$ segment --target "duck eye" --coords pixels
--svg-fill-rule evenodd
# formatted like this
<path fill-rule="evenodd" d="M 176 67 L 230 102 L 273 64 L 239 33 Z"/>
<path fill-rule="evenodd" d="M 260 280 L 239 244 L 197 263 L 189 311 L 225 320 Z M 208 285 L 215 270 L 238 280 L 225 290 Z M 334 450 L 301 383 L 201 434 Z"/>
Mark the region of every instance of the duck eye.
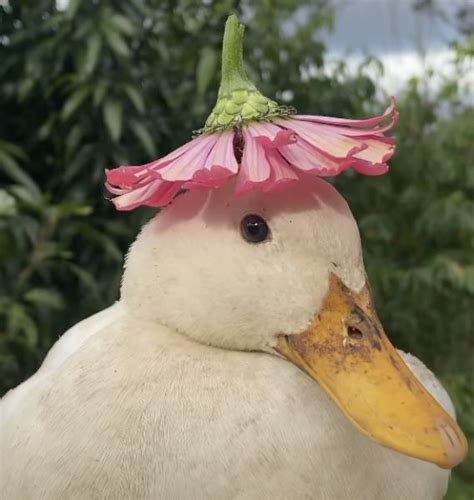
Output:
<path fill-rule="evenodd" d="M 266 240 L 269 235 L 270 231 L 268 226 L 266 222 L 263 218 L 258 215 L 251 214 L 244 217 L 241 222 L 241 233 L 244 239 L 252 243 L 258 243 Z"/>

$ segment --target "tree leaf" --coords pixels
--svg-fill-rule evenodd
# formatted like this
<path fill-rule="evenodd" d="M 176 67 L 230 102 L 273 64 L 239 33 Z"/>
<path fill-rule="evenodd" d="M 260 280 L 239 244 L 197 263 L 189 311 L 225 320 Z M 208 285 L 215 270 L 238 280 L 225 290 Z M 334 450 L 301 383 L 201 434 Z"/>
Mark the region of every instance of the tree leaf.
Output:
<path fill-rule="evenodd" d="M 58 211 L 61 217 L 65 218 L 71 216 L 79 216 L 81 217 L 90 215 L 93 211 L 93 208 L 89 205 L 82 204 L 70 202 L 64 202 L 57 206 Z"/>
<path fill-rule="evenodd" d="M 27 156 L 23 150 L 19 147 L 17 145 L 13 144 L 10 142 L 0 140 L 0 150 L 4 150 L 12 156 L 22 160 L 25 161 L 27 160 Z"/>
<path fill-rule="evenodd" d="M 76 15 L 79 9 L 82 2 L 82 0 L 69 0 L 66 12 L 66 18 L 69 19 L 73 19 Z"/>
<path fill-rule="evenodd" d="M 20 166 L 13 158 L 4 152 L 5 151 L 0 150 L 0 169 L 8 176 L 15 181 L 24 186 L 29 190 L 30 194 L 34 199 L 39 200 L 41 197 L 41 192 L 38 186 L 34 181 Z"/>
<path fill-rule="evenodd" d="M 203 95 L 207 89 L 215 74 L 217 68 L 218 58 L 218 54 L 216 50 L 210 47 L 204 47 L 201 52 L 196 71 L 196 77 L 197 91 L 199 95 Z"/>
<path fill-rule="evenodd" d="M 103 115 L 104 121 L 113 140 L 117 142 L 120 137 L 122 129 L 122 121 L 123 107 L 121 102 L 115 99 L 110 99 L 105 102 L 103 109 Z"/>
<path fill-rule="evenodd" d="M 110 85 L 109 81 L 105 80 L 100 80 L 96 85 L 94 89 L 93 98 L 93 103 L 95 107 L 99 106 L 102 102 L 110 86 Z"/>
<path fill-rule="evenodd" d="M 28 302 L 38 305 L 43 305 L 53 309 L 62 309 L 64 306 L 64 301 L 60 294 L 54 290 L 43 288 L 32 288 L 24 294 L 24 299 Z"/>
<path fill-rule="evenodd" d="M 16 215 L 17 211 L 17 206 L 15 198 L 9 194 L 6 190 L 0 188 L 0 217 L 6 217 Z"/>
<path fill-rule="evenodd" d="M 77 110 L 91 93 L 91 86 L 83 86 L 75 91 L 69 98 L 64 105 L 61 111 L 61 119 L 64 121 L 68 120 Z"/>
<path fill-rule="evenodd" d="M 84 58 L 84 62 L 82 70 L 83 74 L 89 75 L 93 73 L 97 65 L 100 56 L 102 45 L 102 41 L 101 36 L 97 33 L 95 33 L 88 38 L 86 52 Z"/>
<path fill-rule="evenodd" d="M 119 14 L 114 14 L 107 18 L 107 22 L 111 24 L 118 30 L 124 34 L 130 36 L 134 35 L 136 31 L 134 25 L 125 17 Z"/>
<path fill-rule="evenodd" d="M 76 276 L 85 289 L 89 291 L 96 300 L 100 300 L 99 285 L 96 280 L 93 274 L 89 271 L 71 262 L 66 262 L 65 264 L 67 269 Z"/>
<path fill-rule="evenodd" d="M 131 102 L 132 102 L 136 109 L 142 115 L 145 111 L 145 104 L 143 98 L 141 94 L 136 88 L 131 85 L 126 84 L 128 85 L 124 85 L 124 89 Z"/>
<path fill-rule="evenodd" d="M 17 90 L 18 97 L 20 101 L 21 102 L 25 101 L 29 96 L 33 89 L 35 85 L 35 81 L 33 78 L 29 77 L 25 77 L 20 81 L 18 85 Z"/>
<path fill-rule="evenodd" d="M 27 345 L 30 347 L 36 346 L 38 339 L 38 330 L 36 325 L 32 319 L 26 311 L 25 307 L 18 303 L 13 303 L 7 312 L 7 333 L 12 335 L 16 333 L 23 333 Z"/>
<path fill-rule="evenodd" d="M 11 192 L 17 200 L 21 202 L 26 205 L 27 205 L 31 204 L 32 198 L 31 191 L 23 185 L 17 184 L 16 184 L 9 187 L 9 192 Z"/>
<path fill-rule="evenodd" d="M 130 0 L 130 4 L 134 6 L 143 16 L 150 17 L 154 14 L 154 12 L 150 6 L 148 5 L 146 1 L 142 0 Z"/>
<path fill-rule="evenodd" d="M 130 126 L 133 132 L 137 138 L 140 142 L 144 149 L 151 158 L 156 156 L 156 150 L 154 142 L 152 137 L 145 126 L 137 120 L 131 119 L 130 122 Z"/>
<path fill-rule="evenodd" d="M 130 57 L 130 51 L 127 44 L 123 38 L 119 33 L 109 26 L 104 29 L 104 34 L 107 42 L 109 46 L 117 55 L 125 57 Z"/>
<path fill-rule="evenodd" d="M 90 144 L 86 144 L 81 146 L 76 152 L 74 156 L 70 161 L 67 166 L 64 172 L 62 177 L 62 181 L 64 185 L 71 185 L 71 183 L 76 176 L 80 176 L 81 170 L 86 164 L 90 163 L 93 156 L 94 147 Z M 80 184 L 73 186 L 80 189 Z"/>
<path fill-rule="evenodd" d="M 70 131 L 67 135 L 65 142 L 66 150 L 66 157 L 70 157 L 74 155 L 79 145 L 84 133 L 83 127 L 79 124 L 76 124 Z"/>

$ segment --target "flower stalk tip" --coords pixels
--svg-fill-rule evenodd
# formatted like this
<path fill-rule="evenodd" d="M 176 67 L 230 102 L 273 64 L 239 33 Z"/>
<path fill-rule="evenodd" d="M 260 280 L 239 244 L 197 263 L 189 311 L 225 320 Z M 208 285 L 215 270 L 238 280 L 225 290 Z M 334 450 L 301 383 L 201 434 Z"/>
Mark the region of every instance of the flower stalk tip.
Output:
<path fill-rule="evenodd" d="M 238 20 L 237 16 L 231 15 L 227 20 L 224 33 L 222 50 L 221 82 L 219 88 L 217 102 L 201 132 L 206 133 L 212 133 L 217 131 L 241 126 L 252 121 L 258 121 L 287 116 L 292 113 L 288 107 L 278 105 L 278 103 L 264 96 L 247 77 L 244 67 L 243 58 L 243 40 L 245 28 Z"/>
<path fill-rule="evenodd" d="M 245 26 L 240 24 L 236 15 L 230 15 L 226 22 L 223 40 L 222 55 L 221 81 L 219 91 L 219 96 L 230 93 L 235 90 L 256 90 L 255 86 L 250 82 L 245 72 L 243 61 L 243 41 Z"/>

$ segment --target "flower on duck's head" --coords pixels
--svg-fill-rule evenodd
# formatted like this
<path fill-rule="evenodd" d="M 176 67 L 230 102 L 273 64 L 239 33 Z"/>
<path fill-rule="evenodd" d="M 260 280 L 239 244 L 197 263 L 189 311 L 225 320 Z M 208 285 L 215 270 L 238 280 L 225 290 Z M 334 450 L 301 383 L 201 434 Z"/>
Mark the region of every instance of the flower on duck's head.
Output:
<path fill-rule="evenodd" d="M 217 103 L 197 137 L 164 157 L 140 166 L 123 166 L 107 171 L 107 189 L 116 196 L 112 201 L 118 210 L 130 210 L 142 205 L 161 207 L 168 205 L 182 190 L 201 188 L 218 188 L 231 178 L 236 178 L 236 196 L 255 190 L 269 191 L 285 184 L 300 181 L 306 174 L 320 176 L 334 176 L 350 168 L 366 175 L 380 175 L 388 172 L 387 162 L 395 152 L 395 140 L 384 135 L 398 120 L 394 97 L 383 115 L 363 120 L 356 120 L 310 115 L 298 115 L 291 109 L 263 96 L 247 78 L 243 69 L 242 46 L 244 28 L 233 15 L 227 20 L 223 43 L 222 76 Z"/>

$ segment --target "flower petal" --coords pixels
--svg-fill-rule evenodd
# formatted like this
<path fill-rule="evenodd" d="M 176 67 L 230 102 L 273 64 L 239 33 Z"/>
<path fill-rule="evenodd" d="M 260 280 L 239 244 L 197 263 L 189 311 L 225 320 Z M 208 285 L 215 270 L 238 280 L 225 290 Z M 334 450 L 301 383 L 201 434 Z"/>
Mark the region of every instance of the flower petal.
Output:
<path fill-rule="evenodd" d="M 355 154 L 354 158 L 365 160 L 374 164 L 387 162 L 392 157 L 395 151 L 395 140 L 390 138 L 380 137 L 375 137 L 373 138 L 365 138 L 363 142 L 367 145 L 366 149 Z"/>
<path fill-rule="evenodd" d="M 299 180 L 299 177 L 291 166 L 279 152 L 274 148 L 269 148 L 264 151 L 271 166 L 271 177 L 265 184 L 262 191 L 267 192 L 279 188 Z"/>
<path fill-rule="evenodd" d="M 360 128 L 355 128 L 340 126 L 324 124 L 319 124 L 320 127 L 328 133 L 335 133 L 348 136 L 354 138 L 357 140 L 363 140 L 363 137 L 377 136 L 381 136 L 388 131 L 398 123 L 399 113 L 397 112 L 392 115 L 390 122 L 385 125 L 381 127 L 367 128 L 366 129 Z"/>
<path fill-rule="evenodd" d="M 117 210 L 124 211 L 132 210 L 142 205 L 160 207 L 168 205 L 182 188 L 180 183 L 165 182 L 157 179 L 138 188 L 118 196 L 112 200 Z"/>
<path fill-rule="evenodd" d="M 270 148 L 276 148 L 297 142 L 297 134 L 291 130 L 285 129 L 277 125 L 270 123 L 257 123 L 252 125 L 252 132 L 258 142 L 267 149 Z"/>
<path fill-rule="evenodd" d="M 289 120 L 281 120 L 277 123 L 295 132 L 306 141 L 321 152 L 334 158 L 338 158 L 342 159 L 347 158 L 365 148 L 364 143 L 358 140 L 355 140 L 335 132 L 318 124 L 318 123 L 288 119 Z"/>
<path fill-rule="evenodd" d="M 141 166 L 147 168 L 142 172 L 137 173 L 137 176 L 146 175 L 147 172 L 160 170 L 161 169 L 190 151 L 190 150 L 194 151 L 197 148 L 202 146 L 202 143 L 213 142 L 213 139 L 208 139 L 213 136 L 207 136 L 203 135 L 191 140 L 178 148 L 167 155 L 163 157 L 148 163 Z"/>
<path fill-rule="evenodd" d="M 265 154 L 265 149 L 253 135 L 251 126 L 242 130 L 244 141 L 244 148 L 241 163 L 241 167 L 237 177 L 237 183 L 235 193 L 241 195 L 250 192 L 255 188 L 269 180 L 271 173 L 271 166 Z"/>
<path fill-rule="evenodd" d="M 201 141 L 195 142 L 195 146 L 189 149 L 182 155 L 171 162 L 157 172 L 160 177 L 164 180 L 173 181 L 184 181 L 199 184 L 204 184 L 210 187 L 215 187 L 222 184 L 222 180 L 237 173 L 238 169 L 238 164 L 235 157 L 233 143 L 234 131 L 226 131 L 219 134 L 214 134 L 200 137 Z"/>
<path fill-rule="evenodd" d="M 215 188 L 223 186 L 228 179 L 230 175 L 236 175 L 231 173 L 227 169 L 217 165 L 215 165 L 208 169 L 203 169 L 196 172 L 193 177 L 192 181 L 186 182 L 182 187 L 186 189 L 191 189 L 195 187 Z"/>
<path fill-rule="evenodd" d="M 130 190 L 130 188 L 123 188 L 117 187 L 107 182 L 105 182 L 105 186 L 108 191 L 113 194 L 117 195 L 121 195 L 129 192 Z"/>
<path fill-rule="evenodd" d="M 292 119 L 316 122 L 323 124 L 337 125 L 351 127 L 374 127 L 388 118 L 394 113 L 398 115 L 396 111 L 396 102 L 395 97 L 391 96 L 390 99 L 390 104 L 383 114 L 373 118 L 358 120 L 314 115 L 294 115 Z"/>
<path fill-rule="evenodd" d="M 352 159 L 336 159 L 323 154 L 301 138 L 297 143 L 279 148 L 279 152 L 291 165 L 299 170 L 304 171 L 313 175 L 328 176 L 334 176 L 349 168 Z"/>
<path fill-rule="evenodd" d="M 362 174 L 369 176 L 377 176 L 382 175 L 388 172 L 389 166 L 385 163 L 374 164 L 363 160 L 358 160 L 351 165 L 353 169 Z"/>
<path fill-rule="evenodd" d="M 234 130 L 229 130 L 221 133 L 215 145 L 213 150 L 206 163 L 205 167 L 209 169 L 215 166 L 218 166 L 226 169 L 235 174 L 238 170 L 238 164 L 234 152 Z"/>
<path fill-rule="evenodd" d="M 225 184 L 229 177 L 237 176 L 236 194 L 243 194 L 256 189 L 266 192 L 292 182 L 301 181 L 305 174 L 324 176 L 334 176 L 349 168 L 366 175 L 382 175 L 389 169 L 387 162 L 395 152 L 395 140 L 382 135 L 397 123 L 398 115 L 393 98 L 390 107 L 380 116 L 364 120 L 351 120 L 328 117 L 297 115 L 290 118 L 281 118 L 273 122 L 253 122 L 237 133 L 233 129 L 199 136 L 166 156 L 141 166 L 123 166 L 106 171 L 106 188 L 117 197 L 113 201 L 118 210 L 130 210 L 141 205 L 157 206 L 162 207 L 168 204 L 184 189 L 202 189 L 217 188 Z M 376 125 L 390 118 L 390 122 L 380 126 Z M 240 167 L 238 160 L 241 154 Z"/>
<path fill-rule="evenodd" d="M 117 168 L 106 170 L 106 178 L 108 183 L 112 185 L 119 186 L 130 186 L 134 185 L 137 181 L 136 173 L 140 172 L 147 168 L 143 166 L 122 166 Z"/>
<path fill-rule="evenodd" d="M 197 171 L 203 169 L 209 154 L 220 137 L 216 134 L 214 135 L 204 135 L 197 138 L 190 142 L 194 146 L 187 149 L 184 153 L 161 168 L 157 172 L 163 180 L 172 181 L 184 181 L 191 180 Z"/>

